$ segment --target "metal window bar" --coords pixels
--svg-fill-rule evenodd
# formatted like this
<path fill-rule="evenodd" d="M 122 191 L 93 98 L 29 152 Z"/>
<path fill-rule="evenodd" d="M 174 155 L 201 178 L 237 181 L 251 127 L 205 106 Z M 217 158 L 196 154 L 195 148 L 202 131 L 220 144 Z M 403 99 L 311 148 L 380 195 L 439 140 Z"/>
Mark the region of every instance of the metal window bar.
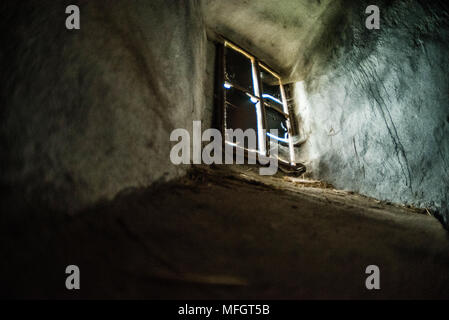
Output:
<path fill-rule="evenodd" d="M 288 142 L 290 154 L 290 165 L 296 165 L 292 139 L 293 133 L 292 126 L 290 121 L 291 119 L 287 102 L 287 98 L 283 84 L 280 76 L 270 68 L 261 62 L 254 56 L 250 54 L 238 46 L 228 40 L 224 39 L 224 47 L 228 47 L 240 53 L 246 57 L 251 61 L 253 86 L 254 92 L 251 93 L 250 91 L 236 84 L 231 82 L 224 77 L 224 70 L 226 67 L 226 55 L 223 49 L 222 53 L 223 56 L 221 61 L 223 70 L 222 74 L 223 106 L 230 103 L 226 101 L 226 91 L 223 85 L 227 84 L 245 93 L 251 98 L 257 100 L 256 106 L 257 112 L 259 151 L 261 154 L 266 155 L 269 151 L 267 147 L 269 143 L 269 139 L 268 135 L 263 136 L 263 130 L 260 128 L 267 130 L 266 107 L 276 110 L 286 118 L 287 128 L 289 136 Z M 260 76 L 260 68 L 268 72 L 278 80 L 281 93 L 282 103 L 283 108 L 282 110 L 267 103 L 265 103 L 263 95 L 263 85 Z M 225 129 L 226 123 L 226 113 L 223 109 L 224 122 L 223 123 L 223 129 Z"/>

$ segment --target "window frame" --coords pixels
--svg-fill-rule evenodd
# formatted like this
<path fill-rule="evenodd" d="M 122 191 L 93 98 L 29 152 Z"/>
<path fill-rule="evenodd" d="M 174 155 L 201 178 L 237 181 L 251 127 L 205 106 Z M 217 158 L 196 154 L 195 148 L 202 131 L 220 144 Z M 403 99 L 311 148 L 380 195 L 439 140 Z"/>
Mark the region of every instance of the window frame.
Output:
<path fill-rule="evenodd" d="M 221 108 L 220 113 L 220 126 L 224 137 L 226 126 L 226 104 L 233 105 L 226 101 L 226 84 L 227 84 L 246 94 L 251 98 L 257 100 L 256 106 L 257 122 L 258 124 L 257 129 L 258 153 L 264 155 L 270 155 L 269 149 L 270 141 L 270 137 L 263 132 L 267 130 L 267 123 L 266 108 L 271 108 L 285 117 L 285 121 L 287 125 L 289 156 L 289 165 L 296 165 L 292 136 L 293 132 L 291 122 L 291 114 L 290 116 L 284 85 L 281 76 L 276 72 L 272 68 L 244 49 L 221 36 L 221 41 L 218 53 L 219 62 L 217 78 L 217 83 L 220 87 L 219 93 L 220 104 Z M 251 61 L 253 92 L 252 92 L 226 79 L 226 56 L 225 51 L 227 47 L 243 55 Z M 262 69 L 278 80 L 281 95 L 282 109 L 273 106 L 265 102 L 263 90 L 263 83 L 261 79 L 261 71 Z M 278 160 L 285 162 L 285 160 L 278 158 Z"/>

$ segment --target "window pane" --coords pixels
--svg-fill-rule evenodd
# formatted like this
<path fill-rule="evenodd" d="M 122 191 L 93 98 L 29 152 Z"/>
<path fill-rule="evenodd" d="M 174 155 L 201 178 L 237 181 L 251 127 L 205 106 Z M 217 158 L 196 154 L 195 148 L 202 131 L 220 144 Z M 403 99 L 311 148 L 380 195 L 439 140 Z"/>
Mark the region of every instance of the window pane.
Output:
<path fill-rule="evenodd" d="M 226 62 L 225 69 L 225 80 L 239 86 L 252 93 L 253 92 L 252 73 L 252 65 L 251 60 L 242 54 L 232 49 L 233 48 L 225 47 L 225 58 Z"/>
<path fill-rule="evenodd" d="M 226 100 L 225 109 L 226 129 L 236 129 L 240 128 L 244 131 L 248 129 L 254 129 L 257 137 L 257 122 L 256 105 L 251 101 L 250 97 L 241 91 L 237 89 L 233 88 L 226 89 Z"/>
<path fill-rule="evenodd" d="M 263 97 L 265 101 L 271 105 L 273 105 L 278 108 L 283 109 L 282 102 L 282 97 L 280 87 L 279 79 L 278 79 L 261 67 L 260 66 L 261 73 L 260 71 L 260 76 L 262 84 L 263 90 Z"/>
<path fill-rule="evenodd" d="M 278 135 L 274 137 L 270 135 L 270 138 L 278 138 L 278 140 L 282 143 L 287 143 L 288 141 L 288 136 L 287 121 L 286 117 L 282 114 L 268 107 L 266 109 L 267 130 L 267 134 L 269 133 L 271 129 L 277 129 L 278 131 Z"/>
<path fill-rule="evenodd" d="M 274 144 L 277 144 L 278 153 L 277 156 L 279 160 L 289 163 L 290 161 L 290 156 L 288 140 L 287 120 L 284 115 L 272 109 L 267 107 L 266 109 L 267 123 L 268 130 L 267 134 L 269 138 L 268 142 L 270 150 L 274 148 Z M 269 129 L 278 129 L 278 135 L 274 136 L 269 133 Z"/>

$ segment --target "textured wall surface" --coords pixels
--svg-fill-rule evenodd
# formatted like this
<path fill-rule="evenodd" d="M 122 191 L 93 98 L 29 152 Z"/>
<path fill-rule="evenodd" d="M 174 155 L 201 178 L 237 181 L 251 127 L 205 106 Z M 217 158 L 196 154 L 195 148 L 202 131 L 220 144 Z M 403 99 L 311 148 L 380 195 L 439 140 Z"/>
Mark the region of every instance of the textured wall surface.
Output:
<path fill-rule="evenodd" d="M 339 188 L 348 189 L 382 199 L 430 208 L 447 217 L 449 198 L 449 62 L 447 57 L 449 33 L 447 8 L 437 2 L 428 3 L 416 0 L 377 1 L 381 11 L 381 30 L 365 29 L 365 8 L 372 2 L 341 0 L 329 1 L 285 0 L 278 2 L 260 0 L 144 1 L 36 1 L 5 1 L 0 6 L 6 37 L 1 53 L 2 65 L 0 148 L 2 171 L 1 180 L 2 194 L 16 206 L 24 199 L 56 208 L 74 210 L 102 199 L 109 199 L 124 190 L 174 178 L 185 173 L 185 167 L 174 167 L 169 160 L 170 147 L 169 134 L 175 128 L 191 128 L 192 120 L 203 120 L 203 128 L 209 127 L 212 115 L 214 46 L 206 40 L 205 27 L 242 45 L 280 71 L 286 80 L 295 82 L 297 114 L 302 130 L 309 138 L 298 154 L 317 178 L 329 181 Z M 68 31 L 65 27 L 65 6 L 78 3 L 81 10 L 81 31 Z"/>
<path fill-rule="evenodd" d="M 339 188 L 348 189 L 381 199 L 433 209 L 448 224 L 449 216 L 449 44 L 448 10 L 442 4 L 413 1 L 392 1 L 378 4 L 381 9 L 381 30 L 366 30 L 364 10 L 369 3 L 361 3 L 348 9 L 348 23 L 342 26 L 340 38 L 334 41 L 341 44 L 335 47 L 334 54 L 322 74 L 310 74 L 305 81 L 297 82 L 295 88 L 298 116 L 309 139 L 301 150 L 301 157 L 308 165 L 315 177 L 329 181 Z"/>
<path fill-rule="evenodd" d="M 346 20 L 346 11 L 352 0 L 322 0 L 318 1 L 304 0 L 283 0 L 279 1 L 265 0 L 202 0 L 204 11 L 205 22 L 209 29 L 216 33 L 224 36 L 245 48 L 281 73 L 284 80 L 288 81 L 304 77 L 313 70 L 319 69 L 327 60 L 332 53 L 334 40 L 339 33 L 339 26 Z"/>
<path fill-rule="evenodd" d="M 192 128 L 192 120 L 202 119 L 204 111 L 207 44 L 199 3 L 195 1 L 140 0 L 136 1 L 8 1 L 0 5 L 5 32 L 8 38 L 2 45 L 2 60 L 4 64 L 1 75 L 3 96 L 1 116 L 2 195 L 12 193 L 20 196 L 20 202 L 14 202 L 14 207 L 25 199 L 60 209 L 74 210 L 102 199 L 108 199 L 128 188 L 147 186 L 156 181 L 166 180 L 184 174 L 185 168 L 172 166 L 169 158 L 170 150 L 169 135 L 174 128 Z M 81 31 L 70 31 L 65 28 L 65 7 L 70 4 L 78 4 L 81 11 Z"/>

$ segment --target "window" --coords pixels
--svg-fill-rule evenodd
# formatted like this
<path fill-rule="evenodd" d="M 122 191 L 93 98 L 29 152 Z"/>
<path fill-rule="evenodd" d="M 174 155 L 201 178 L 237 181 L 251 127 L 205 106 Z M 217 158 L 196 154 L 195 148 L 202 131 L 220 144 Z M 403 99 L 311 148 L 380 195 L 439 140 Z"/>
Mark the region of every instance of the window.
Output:
<path fill-rule="evenodd" d="M 222 129 L 254 129 L 257 133 L 257 152 L 263 155 L 269 155 L 270 144 L 277 143 L 288 152 L 279 152 L 278 160 L 295 165 L 295 161 L 291 133 L 290 118 L 283 84 L 279 75 L 252 55 L 228 41 L 225 41 L 221 56 L 222 68 L 219 82 L 223 91 Z M 270 129 L 277 129 L 279 134 L 275 135 L 270 133 Z"/>

